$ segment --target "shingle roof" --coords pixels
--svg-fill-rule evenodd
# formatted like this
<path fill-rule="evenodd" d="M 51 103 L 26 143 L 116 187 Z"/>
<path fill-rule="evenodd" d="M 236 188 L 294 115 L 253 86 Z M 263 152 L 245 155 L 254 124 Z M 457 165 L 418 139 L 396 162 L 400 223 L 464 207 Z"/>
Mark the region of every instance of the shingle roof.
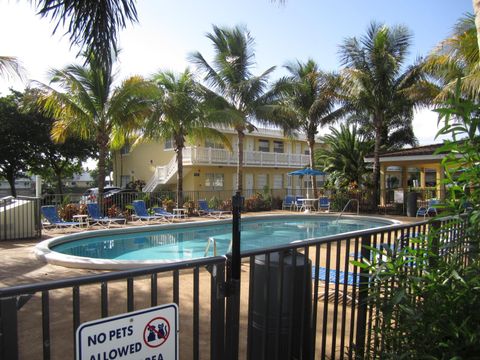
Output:
<path fill-rule="evenodd" d="M 383 158 L 388 157 L 411 156 L 429 155 L 433 155 L 436 150 L 444 144 L 442 143 L 440 144 L 433 144 L 411 148 L 392 151 L 384 152 L 385 153 L 380 153 L 380 157 Z M 373 154 L 369 154 L 366 158 L 373 158 L 374 156 Z"/>

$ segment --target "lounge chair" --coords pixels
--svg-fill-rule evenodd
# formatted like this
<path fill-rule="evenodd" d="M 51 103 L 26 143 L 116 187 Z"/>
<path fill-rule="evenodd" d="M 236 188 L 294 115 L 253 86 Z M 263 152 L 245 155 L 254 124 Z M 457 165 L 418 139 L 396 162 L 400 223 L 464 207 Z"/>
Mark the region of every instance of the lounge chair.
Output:
<path fill-rule="evenodd" d="M 213 209 L 209 208 L 208 204 L 206 200 L 198 200 L 198 205 L 199 207 L 198 211 L 200 215 L 204 215 L 213 217 L 218 219 L 226 215 L 232 214 L 231 213 L 231 211 L 226 211 Z"/>
<path fill-rule="evenodd" d="M 345 294 L 343 293 L 344 285 L 347 285 L 351 287 L 355 286 L 359 286 L 360 282 L 360 275 L 358 272 L 357 274 L 350 272 L 345 273 L 344 271 L 333 269 L 328 269 L 324 267 L 318 267 L 318 275 L 317 272 L 317 268 L 314 266 L 312 269 L 312 277 L 314 280 L 316 276 L 318 276 L 318 280 L 326 283 L 326 284 L 333 284 L 334 288 L 338 288 L 338 293 L 339 295 L 337 300 L 340 301 L 344 297 L 350 302 L 353 300 L 351 295 L 347 293 Z M 335 300 L 335 293 L 330 291 L 328 288 L 328 296 L 327 294 L 329 300 Z M 319 288 L 318 295 L 319 293 L 318 300 L 325 298 L 325 291 L 321 292 Z"/>
<path fill-rule="evenodd" d="M 151 222 L 152 221 L 164 221 L 166 220 L 164 216 L 154 215 L 149 215 L 144 201 L 142 200 L 136 200 L 132 202 L 135 214 L 134 213 L 133 217 L 141 221 Z"/>
<path fill-rule="evenodd" d="M 295 205 L 295 197 L 292 195 L 286 195 L 282 203 L 282 210 L 286 209 L 291 210 Z"/>
<path fill-rule="evenodd" d="M 303 204 L 303 203 L 300 199 L 306 198 L 304 196 L 298 195 L 294 197 L 296 198 L 295 199 L 292 207 L 293 207 L 294 210 L 298 211 L 302 208 Z"/>
<path fill-rule="evenodd" d="M 438 199 L 430 199 L 427 204 L 427 206 L 423 206 L 418 209 L 416 213 L 416 217 L 420 216 L 427 217 L 425 216 L 430 216 L 430 214 L 438 215 L 437 211 L 436 206 L 438 206 L 440 202 Z"/>
<path fill-rule="evenodd" d="M 178 215 L 171 213 L 160 207 L 155 207 L 151 209 L 154 211 L 154 215 L 159 216 L 163 216 L 166 221 L 171 222 L 174 220 L 172 219 L 181 218 L 181 215 Z"/>
<path fill-rule="evenodd" d="M 99 203 L 88 203 L 87 206 L 87 211 L 89 215 L 90 219 L 91 225 L 95 225 L 106 226 L 108 229 L 112 223 L 121 223 L 126 224 L 126 219 L 124 218 L 112 218 L 103 216 L 100 214 L 100 210 L 98 204 Z"/>
<path fill-rule="evenodd" d="M 64 221 L 58 216 L 57 211 L 55 206 L 51 205 L 41 206 L 41 211 L 43 216 L 48 222 L 47 227 L 51 227 L 60 229 L 61 228 L 69 228 L 80 227 L 81 223 L 79 222 L 68 222 Z"/>
<path fill-rule="evenodd" d="M 318 200 L 318 212 L 323 211 L 329 212 L 330 210 L 330 201 L 328 197 L 320 197 Z"/>

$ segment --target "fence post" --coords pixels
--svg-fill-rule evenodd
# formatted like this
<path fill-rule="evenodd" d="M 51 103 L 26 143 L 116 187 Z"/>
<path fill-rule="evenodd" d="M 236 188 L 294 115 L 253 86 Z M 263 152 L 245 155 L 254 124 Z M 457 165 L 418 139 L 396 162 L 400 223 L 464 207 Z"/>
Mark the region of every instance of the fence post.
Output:
<path fill-rule="evenodd" d="M 355 353 L 355 358 L 364 358 L 365 352 L 365 348 L 367 324 L 367 316 L 368 306 L 367 306 L 369 282 L 369 271 L 364 268 L 360 268 L 360 277 L 358 299 L 357 321 L 356 328 Z M 369 248 L 371 245 L 371 240 L 370 235 L 365 235 L 361 237 L 362 248 L 361 249 L 361 259 L 371 259 L 371 252 Z"/>
<path fill-rule="evenodd" d="M 0 299 L 0 360 L 13 360 L 18 359 L 18 347 L 17 324 L 17 316 L 16 297 L 6 298 Z"/>
<path fill-rule="evenodd" d="M 232 198 L 232 254 L 227 260 L 227 289 L 226 320 L 226 337 L 225 341 L 226 359 L 234 360 L 238 360 L 239 332 L 240 289 L 241 260 L 240 249 L 240 224 L 243 199 L 238 191 Z"/>
<path fill-rule="evenodd" d="M 428 231 L 431 243 L 431 252 L 433 255 L 432 254 L 429 258 L 429 266 L 433 268 L 437 266 L 440 247 L 440 238 L 441 222 L 437 220 L 428 225 L 432 228 Z"/>

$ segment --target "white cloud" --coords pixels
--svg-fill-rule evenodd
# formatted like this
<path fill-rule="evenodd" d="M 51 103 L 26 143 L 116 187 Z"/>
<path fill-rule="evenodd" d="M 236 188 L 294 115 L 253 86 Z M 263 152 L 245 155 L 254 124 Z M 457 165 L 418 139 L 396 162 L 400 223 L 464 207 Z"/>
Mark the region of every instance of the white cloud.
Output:
<path fill-rule="evenodd" d="M 441 143 L 443 139 L 447 138 L 446 136 L 436 137 L 438 130 L 438 114 L 434 112 L 429 109 L 423 109 L 416 112 L 414 116 L 413 124 L 414 132 L 418 140 L 420 145 L 425 145 L 437 143 Z"/>

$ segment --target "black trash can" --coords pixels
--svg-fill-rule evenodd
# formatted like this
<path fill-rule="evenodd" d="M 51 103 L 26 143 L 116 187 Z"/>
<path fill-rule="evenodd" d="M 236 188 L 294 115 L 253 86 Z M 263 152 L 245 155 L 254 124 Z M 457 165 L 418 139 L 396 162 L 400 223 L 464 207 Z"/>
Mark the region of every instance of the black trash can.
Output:
<path fill-rule="evenodd" d="M 269 359 L 276 360 L 311 359 L 311 331 L 310 327 L 312 282 L 311 277 L 311 261 L 302 254 L 297 252 L 294 261 L 293 252 L 285 252 L 283 258 L 283 277 L 280 270 L 280 253 L 271 253 L 268 269 L 264 255 L 255 256 L 254 275 L 252 287 L 253 295 L 250 309 L 251 313 L 249 327 L 248 349 L 250 353 L 248 359 L 263 360 Z"/>
<path fill-rule="evenodd" d="M 411 217 L 415 217 L 417 212 L 417 201 L 418 193 L 416 192 L 410 192 L 408 193 L 407 194 L 407 216 Z"/>

